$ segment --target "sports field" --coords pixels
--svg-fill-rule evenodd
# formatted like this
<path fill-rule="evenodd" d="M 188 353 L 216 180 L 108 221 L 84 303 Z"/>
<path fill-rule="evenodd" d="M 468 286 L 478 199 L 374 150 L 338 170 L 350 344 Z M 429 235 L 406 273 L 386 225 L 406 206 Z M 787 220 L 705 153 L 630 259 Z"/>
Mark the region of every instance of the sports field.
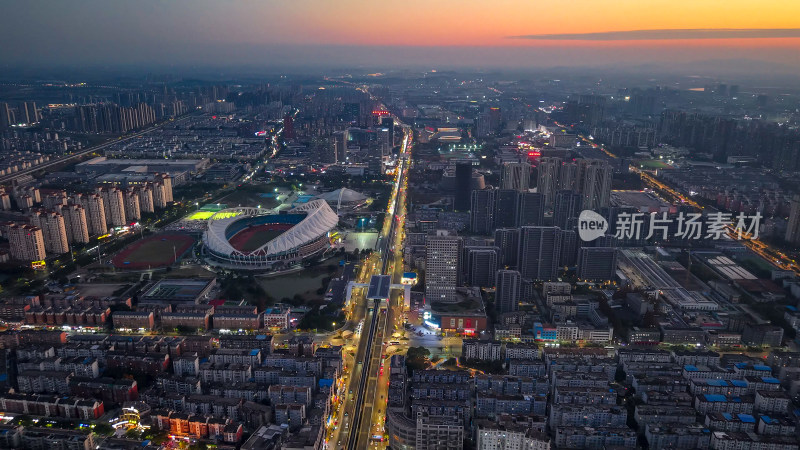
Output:
<path fill-rule="evenodd" d="M 195 239 L 185 234 L 172 234 L 160 234 L 137 241 L 124 248 L 112 260 L 114 266 L 121 269 L 140 270 L 168 266 L 175 262 L 176 258 L 180 258 L 195 243 Z"/>
<path fill-rule="evenodd" d="M 210 218 L 214 213 L 215 212 L 209 211 L 196 211 L 188 216 L 188 217 L 185 218 L 188 220 L 206 220 Z"/>
<path fill-rule="evenodd" d="M 268 242 L 277 237 L 293 226 L 290 224 L 266 224 L 253 226 L 246 228 L 230 238 L 229 243 L 236 249 L 243 252 L 251 252 L 259 248 Z"/>
<path fill-rule="evenodd" d="M 637 164 L 641 167 L 648 169 L 671 169 L 674 167 L 661 160 L 655 159 L 650 160 L 639 160 L 634 163 Z"/>

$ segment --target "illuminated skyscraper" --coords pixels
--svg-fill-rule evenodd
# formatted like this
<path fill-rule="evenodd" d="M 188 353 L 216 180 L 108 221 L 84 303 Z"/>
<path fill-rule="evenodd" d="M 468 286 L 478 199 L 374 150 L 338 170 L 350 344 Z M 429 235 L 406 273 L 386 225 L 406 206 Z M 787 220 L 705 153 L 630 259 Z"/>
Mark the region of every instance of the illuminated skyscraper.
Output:
<path fill-rule="evenodd" d="M 427 236 L 426 248 L 425 293 L 426 301 L 432 303 L 452 303 L 457 301 L 456 288 L 459 283 L 460 260 L 463 243 L 461 237 L 450 235 L 442 230 L 438 230 L 435 235 Z"/>

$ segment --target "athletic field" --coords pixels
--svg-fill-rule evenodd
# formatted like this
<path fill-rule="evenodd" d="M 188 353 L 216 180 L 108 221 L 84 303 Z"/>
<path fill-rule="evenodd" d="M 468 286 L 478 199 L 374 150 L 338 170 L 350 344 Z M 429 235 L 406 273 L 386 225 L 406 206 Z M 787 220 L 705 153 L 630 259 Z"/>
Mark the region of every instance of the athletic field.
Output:
<path fill-rule="evenodd" d="M 142 239 L 129 245 L 119 252 L 112 260 L 115 267 L 122 269 L 141 270 L 168 266 L 175 262 L 176 258 L 180 258 L 195 242 L 194 238 L 184 234 L 170 233 L 172 234 L 161 234 Z"/>
<path fill-rule="evenodd" d="M 242 252 L 251 252 L 259 248 L 268 242 L 274 239 L 292 227 L 294 225 L 288 224 L 267 224 L 248 227 L 231 237 L 229 241 L 234 248 Z"/>

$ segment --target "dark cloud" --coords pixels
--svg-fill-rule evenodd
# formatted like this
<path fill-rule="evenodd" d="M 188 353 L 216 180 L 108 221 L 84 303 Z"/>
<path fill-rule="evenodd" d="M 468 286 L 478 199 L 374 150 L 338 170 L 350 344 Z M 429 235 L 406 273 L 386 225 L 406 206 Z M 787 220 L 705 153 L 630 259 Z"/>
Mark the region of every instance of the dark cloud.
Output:
<path fill-rule="evenodd" d="M 508 38 L 517 39 L 546 40 L 608 41 L 645 40 L 669 40 L 692 39 L 734 39 L 745 38 L 752 39 L 775 38 L 793 38 L 800 37 L 800 28 L 787 28 L 785 29 L 669 29 L 647 30 L 614 31 L 590 33 L 529 35 L 512 36 Z"/>

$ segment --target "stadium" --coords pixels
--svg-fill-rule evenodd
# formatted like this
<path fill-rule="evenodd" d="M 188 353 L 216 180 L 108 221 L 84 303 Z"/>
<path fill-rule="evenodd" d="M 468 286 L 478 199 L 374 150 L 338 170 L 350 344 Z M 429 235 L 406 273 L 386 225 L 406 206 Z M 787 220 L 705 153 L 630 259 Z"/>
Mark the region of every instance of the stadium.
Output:
<path fill-rule="evenodd" d="M 266 209 L 246 207 L 225 209 L 216 213 L 209 218 L 207 229 L 203 234 L 204 254 L 207 261 L 211 264 L 233 269 L 252 270 L 280 270 L 325 251 L 330 246 L 329 233 L 338 223 L 338 216 L 324 200 L 314 200 L 292 209 L 283 214 L 276 214 Z"/>

